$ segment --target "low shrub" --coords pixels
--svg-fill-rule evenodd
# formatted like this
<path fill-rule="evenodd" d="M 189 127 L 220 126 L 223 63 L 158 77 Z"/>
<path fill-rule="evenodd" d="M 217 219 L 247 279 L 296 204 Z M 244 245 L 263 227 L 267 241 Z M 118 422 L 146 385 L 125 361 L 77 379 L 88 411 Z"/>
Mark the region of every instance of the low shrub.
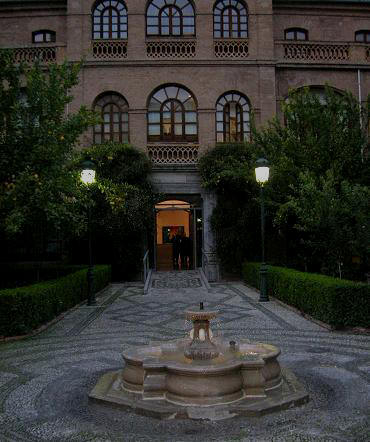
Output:
<path fill-rule="evenodd" d="M 309 315 L 336 328 L 351 327 L 370 327 L 370 285 L 316 274 L 308 273 L 280 267 L 268 266 L 268 290 L 269 294 Z M 243 277 L 246 283 L 257 288 L 260 286 L 259 275 L 260 263 L 243 263 Z"/>
<path fill-rule="evenodd" d="M 10 288 L 20 287 L 54 279 L 57 279 L 82 269 L 86 268 L 86 265 L 65 265 L 56 263 L 26 262 L 24 263 L 1 263 L 0 268 L 0 290 Z"/>
<path fill-rule="evenodd" d="M 24 334 L 53 319 L 53 318 L 87 298 L 87 269 L 83 269 L 58 279 L 39 283 L 33 285 L 11 289 L 0 290 L 0 335 L 5 336 L 12 336 Z M 104 265 L 94 266 L 94 292 L 98 292 L 110 282 L 111 276 L 111 271 L 110 266 Z"/>

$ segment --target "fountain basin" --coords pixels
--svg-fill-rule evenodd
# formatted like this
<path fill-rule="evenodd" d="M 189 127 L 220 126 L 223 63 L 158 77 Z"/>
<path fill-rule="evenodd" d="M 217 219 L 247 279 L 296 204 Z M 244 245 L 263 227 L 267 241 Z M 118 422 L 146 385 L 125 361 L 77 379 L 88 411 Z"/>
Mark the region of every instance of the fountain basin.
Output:
<path fill-rule="evenodd" d="M 216 316 L 216 312 L 204 312 L 201 308 L 200 312 L 190 311 L 186 312 L 186 318 L 190 318 L 194 323 L 194 327 L 189 337 L 141 347 L 131 347 L 122 354 L 125 364 L 123 370 L 105 374 L 89 395 L 90 399 L 107 404 L 113 404 L 139 412 L 162 418 L 224 419 L 237 415 L 257 415 L 305 403 L 308 399 L 308 395 L 290 371 L 281 368 L 277 358 L 281 354 L 278 347 L 265 343 L 253 343 L 246 339 L 235 342 L 213 337 L 209 328 L 209 320 Z"/>

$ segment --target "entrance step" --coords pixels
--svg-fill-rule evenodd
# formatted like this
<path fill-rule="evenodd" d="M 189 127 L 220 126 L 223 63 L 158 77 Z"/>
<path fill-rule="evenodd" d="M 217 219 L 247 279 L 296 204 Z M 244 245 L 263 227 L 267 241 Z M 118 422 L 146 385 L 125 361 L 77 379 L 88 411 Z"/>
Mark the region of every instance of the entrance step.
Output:
<path fill-rule="evenodd" d="M 153 295 L 160 295 L 173 290 L 180 290 L 186 292 L 190 291 L 194 292 L 209 291 L 210 286 L 201 268 L 196 270 L 188 270 L 180 271 L 182 270 L 162 271 L 153 271 L 151 275 L 151 279 L 148 285 L 148 289 L 147 293 Z"/>

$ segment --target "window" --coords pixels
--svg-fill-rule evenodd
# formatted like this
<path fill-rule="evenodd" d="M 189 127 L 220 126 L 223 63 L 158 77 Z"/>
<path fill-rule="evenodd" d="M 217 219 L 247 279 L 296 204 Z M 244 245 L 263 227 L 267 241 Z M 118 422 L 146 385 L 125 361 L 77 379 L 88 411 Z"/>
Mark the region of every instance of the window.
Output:
<path fill-rule="evenodd" d="M 40 43 L 55 42 L 56 40 L 56 34 L 54 31 L 46 30 L 40 30 L 32 32 L 32 42 L 35 43 Z"/>
<path fill-rule="evenodd" d="M 298 28 L 289 28 L 291 29 L 286 29 L 284 32 L 285 36 L 285 40 L 297 40 L 304 41 L 308 40 L 308 31 L 304 29 Z"/>
<path fill-rule="evenodd" d="M 214 7 L 214 38 L 248 38 L 248 16 L 246 4 L 244 2 L 236 0 L 219 0 Z"/>
<path fill-rule="evenodd" d="M 148 141 L 185 141 L 194 142 L 198 140 L 197 107 L 194 97 L 187 89 L 174 85 L 168 85 L 154 92 L 150 99 L 148 107 Z"/>
<path fill-rule="evenodd" d="M 95 101 L 94 106 L 94 110 L 100 113 L 102 122 L 94 126 L 94 143 L 99 144 L 105 141 L 129 142 L 129 127 L 128 104 L 126 100 L 118 93 L 111 92 L 99 96 Z"/>
<path fill-rule="evenodd" d="M 216 142 L 240 142 L 250 140 L 250 105 L 248 99 L 243 95 L 237 92 L 227 92 L 218 99 L 216 106 Z"/>
<path fill-rule="evenodd" d="M 191 36 L 195 35 L 195 16 L 193 4 L 188 0 L 153 0 L 148 5 L 146 17 L 147 25 L 146 27 L 148 36 Z"/>
<path fill-rule="evenodd" d="M 127 39 L 127 9 L 125 5 L 122 1 L 114 0 L 105 0 L 96 2 L 93 9 L 92 20 L 92 31 L 93 39 L 97 40 L 102 39 Z"/>
<path fill-rule="evenodd" d="M 357 42 L 370 43 L 370 30 L 362 30 L 355 32 L 355 41 Z"/>

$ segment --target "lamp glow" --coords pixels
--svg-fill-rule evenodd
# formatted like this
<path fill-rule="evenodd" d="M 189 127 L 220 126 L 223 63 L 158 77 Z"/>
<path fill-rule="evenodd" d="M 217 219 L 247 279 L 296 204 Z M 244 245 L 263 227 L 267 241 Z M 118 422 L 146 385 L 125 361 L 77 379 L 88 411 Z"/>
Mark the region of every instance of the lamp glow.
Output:
<path fill-rule="evenodd" d="M 268 181 L 269 177 L 269 171 L 268 162 L 265 158 L 261 158 L 257 160 L 257 167 L 255 168 L 256 182 L 263 185 L 264 184 Z"/>
<path fill-rule="evenodd" d="M 82 165 L 81 176 L 81 181 L 85 184 L 87 185 L 92 184 L 95 182 L 95 175 L 96 175 L 94 162 L 90 161 L 84 161 Z"/>

